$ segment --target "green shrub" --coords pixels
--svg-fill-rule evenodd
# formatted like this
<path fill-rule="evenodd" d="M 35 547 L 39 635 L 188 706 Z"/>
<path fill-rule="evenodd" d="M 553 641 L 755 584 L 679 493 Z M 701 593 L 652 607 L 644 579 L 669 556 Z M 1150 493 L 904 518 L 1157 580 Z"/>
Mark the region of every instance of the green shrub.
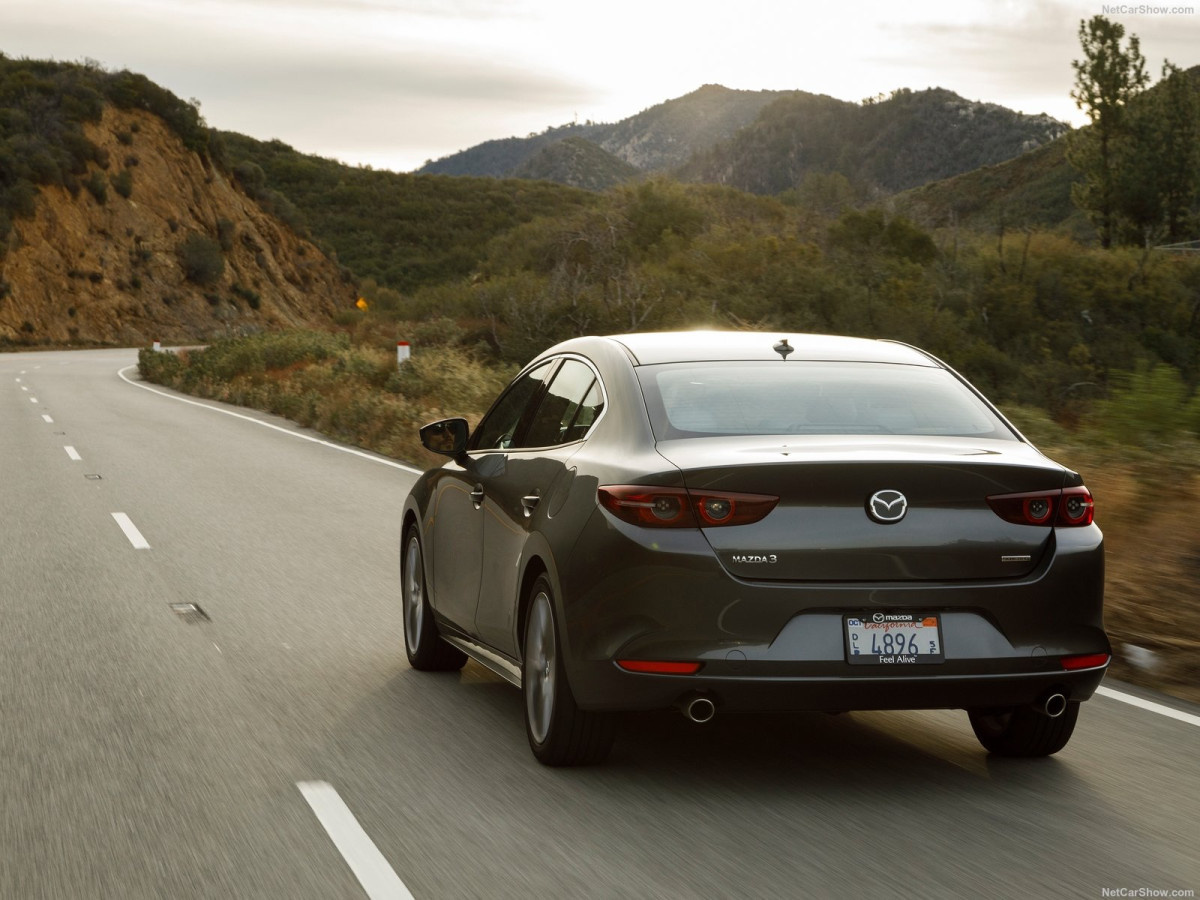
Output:
<path fill-rule="evenodd" d="M 98 171 L 94 171 L 83 181 L 84 185 L 98 203 L 104 205 L 107 201 L 107 193 L 108 181 L 102 173 Z"/>
<path fill-rule="evenodd" d="M 217 223 L 217 239 L 222 251 L 228 252 L 233 248 L 234 240 L 236 233 L 236 226 L 232 221 L 226 218 L 220 218 Z"/>
<path fill-rule="evenodd" d="M 177 377 L 183 367 L 183 362 L 177 354 L 160 352 L 147 348 L 143 348 L 139 351 L 138 360 L 139 375 L 145 380 L 156 383 L 174 385 Z"/>
<path fill-rule="evenodd" d="M 131 196 L 133 183 L 132 174 L 129 169 L 125 168 L 115 175 L 110 176 L 109 180 L 113 187 L 120 196 L 127 199 Z"/>
<path fill-rule="evenodd" d="M 1196 434 L 1200 423 L 1200 396 L 1193 396 L 1176 369 L 1162 364 L 1140 368 L 1136 371 L 1113 373 L 1109 380 L 1113 386 L 1107 399 L 1098 403 L 1090 422 L 1091 428 L 1105 444 L 1116 447 L 1147 449 Z"/>
<path fill-rule="evenodd" d="M 218 282 L 224 273 L 225 264 L 220 244 L 208 237 L 197 233 L 191 233 L 179 246 L 177 252 L 181 266 L 187 279 L 198 285 L 210 285 Z"/>
<path fill-rule="evenodd" d="M 231 288 L 232 293 L 236 296 L 242 299 L 254 310 L 258 310 L 261 305 L 261 298 L 260 294 L 252 289 L 244 287 L 239 283 L 235 283 Z"/>
<path fill-rule="evenodd" d="M 438 317 L 420 323 L 413 328 L 411 340 L 417 350 L 429 347 L 440 347 L 453 346 L 462 342 L 465 336 L 465 331 L 455 320 L 444 317 Z"/>

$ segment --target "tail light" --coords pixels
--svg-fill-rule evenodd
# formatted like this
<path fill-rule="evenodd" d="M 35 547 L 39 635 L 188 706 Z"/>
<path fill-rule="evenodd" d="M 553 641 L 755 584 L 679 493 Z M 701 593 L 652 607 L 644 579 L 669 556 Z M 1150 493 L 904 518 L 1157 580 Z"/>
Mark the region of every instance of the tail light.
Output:
<path fill-rule="evenodd" d="M 1061 665 L 1064 670 L 1076 670 L 1101 667 L 1108 664 L 1110 657 L 1108 653 L 1100 653 L 1098 654 L 1093 654 L 1070 656 L 1062 658 Z"/>
<path fill-rule="evenodd" d="M 689 675 L 694 674 L 700 670 L 702 663 L 691 661 L 665 661 L 631 660 L 617 660 L 617 665 L 627 671 L 638 673 L 659 674 L 672 674 Z"/>
<path fill-rule="evenodd" d="M 1080 486 L 1051 491 L 1020 493 L 988 496 L 986 501 L 1000 517 L 1016 524 L 1064 527 L 1079 527 L 1092 524 L 1094 517 L 1094 500 L 1086 487 Z"/>
<path fill-rule="evenodd" d="M 675 528 L 715 527 L 747 524 L 759 521 L 767 515 L 779 501 L 778 496 L 712 491 L 689 491 L 683 488 L 640 485 L 605 485 L 598 488 L 598 499 L 602 506 L 623 521 L 647 527 Z"/>

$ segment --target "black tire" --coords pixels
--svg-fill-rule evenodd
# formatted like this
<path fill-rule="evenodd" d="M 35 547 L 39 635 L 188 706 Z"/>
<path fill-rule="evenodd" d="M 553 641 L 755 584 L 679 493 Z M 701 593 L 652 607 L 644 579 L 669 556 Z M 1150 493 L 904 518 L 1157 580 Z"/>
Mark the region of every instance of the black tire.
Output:
<path fill-rule="evenodd" d="M 413 668 L 425 671 L 451 671 L 461 669 L 468 658 L 464 653 L 441 639 L 425 591 L 425 572 L 420 538 L 415 527 L 410 527 L 405 534 L 401 555 L 401 572 L 405 645 L 408 661 Z"/>
<path fill-rule="evenodd" d="M 610 751 L 615 733 L 615 719 L 612 713 L 578 709 L 567 679 L 558 637 L 552 590 L 548 580 L 543 574 L 534 584 L 525 625 L 522 671 L 522 689 L 525 724 L 530 747 L 537 760 L 547 766 L 569 766 L 601 763 Z"/>
<path fill-rule="evenodd" d="M 1010 709 L 968 710 L 970 722 L 978 740 L 992 754 L 1009 757 L 1044 757 L 1060 751 L 1070 740 L 1078 718 L 1080 702 L 1068 702 L 1062 715 L 1056 718 L 1048 717 L 1030 707 L 1018 707 Z"/>

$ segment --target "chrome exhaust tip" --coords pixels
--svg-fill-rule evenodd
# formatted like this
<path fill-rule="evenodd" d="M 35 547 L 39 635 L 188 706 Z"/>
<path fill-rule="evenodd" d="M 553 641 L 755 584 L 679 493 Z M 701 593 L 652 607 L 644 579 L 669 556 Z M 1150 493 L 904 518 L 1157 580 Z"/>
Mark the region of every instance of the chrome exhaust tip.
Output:
<path fill-rule="evenodd" d="M 712 700 L 704 696 L 696 696 L 684 702 L 682 709 L 684 716 L 693 723 L 701 724 L 711 721 L 715 715 L 716 707 Z"/>
<path fill-rule="evenodd" d="M 1066 697 L 1063 693 L 1055 691 L 1051 693 L 1043 700 L 1038 709 L 1041 713 L 1050 718 L 1057 718 L 1063 715 L 1066 711 L 1068 702 Z"/>

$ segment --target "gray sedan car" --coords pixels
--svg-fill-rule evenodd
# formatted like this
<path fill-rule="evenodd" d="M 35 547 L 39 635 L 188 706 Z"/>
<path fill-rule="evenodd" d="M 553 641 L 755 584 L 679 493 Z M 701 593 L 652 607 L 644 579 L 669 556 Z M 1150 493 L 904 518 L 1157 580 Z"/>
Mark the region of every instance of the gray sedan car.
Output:
<path fill-rule="evenodd" d="M 421 429 L 424 445 L 450 459 L 417 479 L 403 511 L 401 561 L 406 650 L 411 665 L 422 670 L 457 669 L 470 656 L 523 690 L 527 739 L 536 758 L 550 766 L 596 762 L 608 754 L 618 712 L 676 707 L 697 723 L 738 710 L 966 709 L 977 738 L 993 754 L 1039 757 L 1059 751 L 1072 735 L 1081 702 L 1094 694 L 1111 657 L 1102 623 L 1103 548 L 1090 494 L 1078 474 L 1040 454 L 978 391 L 937 358 L 904 343 L 827 336 L 697 331 L 578 338 L 556 345 L 526 365 L 472 432 L 464 419 L 444 419 Z"/>

